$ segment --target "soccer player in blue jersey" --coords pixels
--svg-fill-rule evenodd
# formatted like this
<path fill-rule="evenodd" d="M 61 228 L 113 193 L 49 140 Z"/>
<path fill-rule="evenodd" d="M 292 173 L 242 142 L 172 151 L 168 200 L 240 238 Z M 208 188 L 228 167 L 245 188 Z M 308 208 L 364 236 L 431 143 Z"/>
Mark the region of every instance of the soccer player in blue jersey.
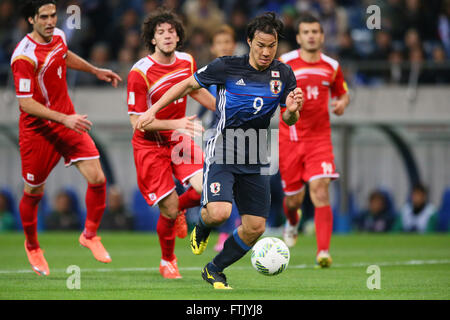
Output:
<path fill-rule="evenodd" d="M 157 112 L 175 100 L 199 88 L 217 85 L 216 113 L 217 118 L 215 132 L 206 144 L 202 201 L 203 209 L 200 218 L 191 235 L 191 248 L 194 254 L 200 255 L 206 248 L 211 228 L 220 225 L 229 218 L 234 198 L 243 222 L 224 243 L 224 248 L 202 269 L 202 277 L 216 289 L 231 289 L 223 272 L 224 269 L 240 259 L 248 252 L 265 230 L 266 221 L 270 208 L 270 176 L 264 174 L 263 168 L 268 166 L 267 146 L 264 142 L 264 136 L 270 124 L 270 120 L 279 105 L 285 106 L 287 111 L 283 113 L 283 121 L 289 125 L 296 124 L 303 104 L 303 92 L 297 87 L 294 73 L 288 65 L 274 59 L 277 51 L 278 40 L 283 28 L 282 22 L 272 13 L 266 13 L 253 19 L 247 26 L 247 40 L 250 50 L 248 55 L 218 58 L 198 71 L 192 76 L 169 89 L 152 107 L 139 117 L 135 128 L 141 130 L 153 121 Z"/>

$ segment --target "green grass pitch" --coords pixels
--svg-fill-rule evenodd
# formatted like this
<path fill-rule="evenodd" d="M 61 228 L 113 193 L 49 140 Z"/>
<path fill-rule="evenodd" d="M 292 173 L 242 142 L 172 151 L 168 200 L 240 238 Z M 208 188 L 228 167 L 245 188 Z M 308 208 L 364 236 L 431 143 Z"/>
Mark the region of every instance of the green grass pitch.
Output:
<path fill-rule="evenodd" d="M 31 271 L 23 246 L 24 236 L 20 233 L 0 234 L 0 299 L 132 299 L 185 300 L 253 300 L 348 299 L 450 299 L 450 234 L 422 235 L 370 235 L 366 234 L 334 235 L 332 239 L 333 266 L 329 269 L 314 269 L 315 240 L 314 236 L 301 236 L 296 247 L 292 248 L 289 266 L 282 274 L 272 277 L 260 275 L 252 268 L 249 254 L 224 271 L 233 290 L 215 290 L 201 279 L 200 269 L 216 254 L 213 249 L 217 236 L 212 234 L 207 250 L 202 256 L 194 256 L 190 251 L 188 238 L 177 240 L 176 250 L 182 279 L 172 280 L 163 279 L 159 273 L 160 250 L 157 235 L 150 233 L 101 233 L 102 241 L 114 260 L 109 264 L 102 264 L 94 260 L 89 250 L 78 245 L 78 233 L 40 233 L 40 242 L 50 267 L 51 274 L 47 277 L 40 277 Z M 81 267 L 81 290 L 71 290 L 67 288 L 67 279 L 71 275 L 65 272 L 71 264 Z M 381 272 L 381 289 L 369 291 L 366 280 L 372 275 L 366 272 L 369 265 L 379 265 Z"/>

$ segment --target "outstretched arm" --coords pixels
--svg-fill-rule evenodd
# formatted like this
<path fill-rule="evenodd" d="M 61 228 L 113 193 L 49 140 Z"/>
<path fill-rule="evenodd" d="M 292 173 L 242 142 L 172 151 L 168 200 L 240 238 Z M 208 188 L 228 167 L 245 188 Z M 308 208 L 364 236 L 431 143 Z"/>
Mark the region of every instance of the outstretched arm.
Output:
<path fill-rule="evenodd" d="M 189 95 L 207 109 L 213 111 L 217 110 L 215 106 L 216 100 L 212 94 L 207 90 L 205 88 L 201 88 L 201 89 L 193 91 Z"/>
<path fill-rule="evenodd" d="M 66 63 L 67 67 L 76 70 L 91 73 L 96 76 L 100 80 L 105 81 L 111 83 L 113 87 L 117 87 L 119 81 L 122 81 L 121 77 L 112 71 L 107 69 L 98 68 L 88 62 L 76 54 L 69 50 L 68 50 L 67 54 Z"/>
<path fill-rule="evenodd" d="M 201 88 L 200 84 L 197 81 L 192 75 L 191 77 L 180 82 L 174 86 L 169 89 L 157 102 L 143 114 L 139 117 L 135 124 L 134 128 L 143 131 L 145 127 L 154 121 L 156 113 L 174 101 L 189 94 L 193 91 Z"/>
<path fill-rule="evenodd" d="M 177 130 L 181 132 L 185 133 L 192 137 L 201 136 L 204 130 L 202 126 L 199 121 L 195 122 L 196 115 L 192 116 L 177 119 L 170 119 L 164 120 L 160 119 L 156 119 L 150 124 L 145 127 L 143 131 L 150 131 L 173 130 Z M 139 117 L 138 115 L 130 115 L 130 121 L 134 129 L 136 127 L 136 123 Z"/>

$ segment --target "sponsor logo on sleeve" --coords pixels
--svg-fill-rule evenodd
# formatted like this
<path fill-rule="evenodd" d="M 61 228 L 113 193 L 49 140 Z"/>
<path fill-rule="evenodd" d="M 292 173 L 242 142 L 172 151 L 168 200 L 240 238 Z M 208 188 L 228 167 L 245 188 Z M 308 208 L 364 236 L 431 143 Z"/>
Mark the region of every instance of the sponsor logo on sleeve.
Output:
<path fill-rule="evenodd" d="M 20 79 L 19 82 L 19 92 L 29 93 L 31 90 L 31 79 Z"/>
<path fill-rule="evenodd" d="M 131 105 L 135 105 L 135 92 L 129 92 L 128 104 Z"/>

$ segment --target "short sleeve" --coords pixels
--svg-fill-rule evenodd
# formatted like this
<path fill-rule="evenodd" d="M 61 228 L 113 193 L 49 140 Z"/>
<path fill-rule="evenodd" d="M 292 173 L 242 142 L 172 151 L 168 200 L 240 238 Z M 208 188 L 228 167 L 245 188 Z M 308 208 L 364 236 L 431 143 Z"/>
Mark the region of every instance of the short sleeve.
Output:
<path fill-rule="evenodd" d="M 334 81 L 331 86 L 331 94 L 333 98 L 335 97 L 339 97 L 347 93 L 348 91 L 348 87 L 346 82 L 345 81 L 341 67 L 339 66 L 336 72 L 336 75 Z"/>
<path fill-rule="evenodd" d="M 147 102 L 148 86 L 145 80 L 143 75 L 138 71 L 133 70 L 128 74 L 127 91 L 127 96 L 128 114 L 141 114 L 145 112 L 148 108 Z"/>
<path fill-rule="evenodd" d="M 217 58 L 206 66 L 198 70 L 194 74 L 194 76 L 197 81 L 202 87 L 207 88 L 212 85 L 220 85 L 225 84 L 225 61 L 221 58 Z"/>
<path fill-rule="evenodd" d="M 286 84 L 280 100 L 280 106 L 285 108 L 286 104 L 286 99 L 290 92 L 297 88 L 297 83 L 295 75 L 291 67 L 287 66 L 288 67 L 288 71 L 286 77 Z"/>
<path fill-rule="evenodd" d="M 25 98 L 32 97 L 34 92 L 35 86 L 35 70 L 34 66 L 31 62 L 26 59 L 19 58 L 12 62 L 12 71 L 14 79 L 16 95 L 19 98 Z"/>

